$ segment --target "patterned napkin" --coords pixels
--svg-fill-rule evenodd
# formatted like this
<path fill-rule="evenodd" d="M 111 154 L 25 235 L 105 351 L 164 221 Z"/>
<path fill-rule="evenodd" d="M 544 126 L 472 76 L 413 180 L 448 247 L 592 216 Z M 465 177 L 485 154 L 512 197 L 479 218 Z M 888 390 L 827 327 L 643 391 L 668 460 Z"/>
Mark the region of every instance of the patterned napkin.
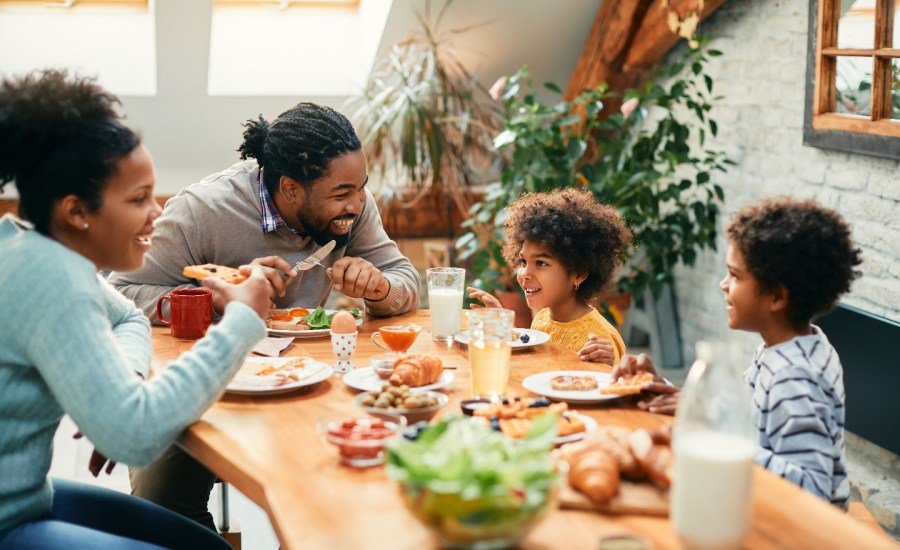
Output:
<path fill-rule="evenodd" d="M 295 338 L 289 337 L 270 337 L 272 336 L 261 339 L 251 351 L 256 354 L 271 357 L 279 357 L 292 343 Z"/>

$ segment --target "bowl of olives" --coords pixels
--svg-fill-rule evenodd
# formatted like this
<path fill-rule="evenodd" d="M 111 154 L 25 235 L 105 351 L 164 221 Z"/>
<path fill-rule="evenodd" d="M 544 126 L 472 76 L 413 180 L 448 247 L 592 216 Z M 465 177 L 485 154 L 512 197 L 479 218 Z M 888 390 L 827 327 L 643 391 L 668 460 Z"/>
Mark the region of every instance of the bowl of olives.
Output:
<path fill-rule="evenodd" d="M 430 420 L 440 408 L 447 404 L 449 399 L 447 395 L 436 391 L 413 391 L 406 385 L 396 386 L 384 383 L 379 391 L 370 391 L 359 394 L 355 399 L 356 404 L 369 414 L 375 416 L 382 414 L 404 416 L 409 424 L 425 420 Z"/>

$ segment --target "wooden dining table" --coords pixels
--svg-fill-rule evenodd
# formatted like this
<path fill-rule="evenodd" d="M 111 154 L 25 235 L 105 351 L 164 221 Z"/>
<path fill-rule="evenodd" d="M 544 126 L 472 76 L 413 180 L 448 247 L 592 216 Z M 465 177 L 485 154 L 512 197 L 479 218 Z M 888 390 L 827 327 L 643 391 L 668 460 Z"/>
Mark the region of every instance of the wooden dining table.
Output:
<path fill-rule="evenodd" d="M 325 549 L 364 548 L 418 549 L 439 547 L 438 539 L 405 508 L 396 484 L 388 478 L 383 467 L 359 469 L 339 464 L 336 449 L 321 439 L 316 422 L 323 417 L 364 415 L 352 401 L 356 392 L 346 386 L 338 373 L 320 383 L 289 393 L 274 395 L 225 395 L 179 438 L 179 444 L 220 478 L 228 482 L 266 511 L 283 548 Z M 885 535 L 761 468 L 754 467 L 751 530 L 745 542 L 746 548 L 896 548 Z M 610 515 L 589 511 L 556 509 L 522 540 L 522 549 L 595 548 L 601 537 L 623 534 L 639 535 L 650 541 L 654 549 L 682 548 L 668 518 L 640 515 Z M 415 323 L 425 327 L 408 353 L 428 353 L 439 357 L 456 378 L 445 390 L 450 401 L 438 414 L 459 414 L 459 401 L 471 398 L 470 375 L 465 347 L 431 342 L 429 311 L 422 310 L 387 319 L 370 319 L 359 326 L 358 345 L 353 360 L 358 368 L 366 366 L 368 356 L 384 353 L 371 342 L 371 334 L 386 324 Z M 549 342 L 513 353 L 509 389 L 511 395 L 532 395 L 522 387 L 523 379 L 532 374 L 552 370 L 610 370 L 603 365 L 580 361 L 575 354 Z M 601 425 L 654 428 L 672 422 L 672 418 L 642 411 L 627 399 L 604 405 L 572 405 L 578 412 L 591 416 Z M 193 342 L 174 340 L 165 326 L 153 328 L 153 367 L 160 368 L 193 346 Z M 296 339 L 284 356 L 307 356 L 331 364 L 335 363 L 329 336 Z"/>

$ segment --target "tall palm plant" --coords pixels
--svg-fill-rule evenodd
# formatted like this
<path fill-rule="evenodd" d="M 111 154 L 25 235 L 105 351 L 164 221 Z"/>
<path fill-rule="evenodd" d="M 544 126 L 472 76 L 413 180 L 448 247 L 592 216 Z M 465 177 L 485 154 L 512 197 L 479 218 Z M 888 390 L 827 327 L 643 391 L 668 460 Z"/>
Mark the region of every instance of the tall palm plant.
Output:
<path fill-rule="evenodd" d="M 464 215 L 474 201 L 471 190 L 473 185 L 484 183 L 486 170 L 494 164 L 493 138 L 501 127 L 499 112 L 491 106 L 487 92 L 459 60 L 449 39 L 473 27 L 442 31 L 441 23 L 453 0 L 447 0 L 435 18 L 431 19 L 431 3 L 427 2 L 424 14 L 416 13 L 421 28 L 393 46 L 389 54 L 377 62 L 363 94 L 350 100 L 353 118 L 361 135 L 375 185 L 383 198 L 400 200 L 402 206 L 412 207 L 428 194 L 446 196 L 449 211 L 455 208 Z M 449 227 L 448 231 L 451 235 L 455 228 Z"/>

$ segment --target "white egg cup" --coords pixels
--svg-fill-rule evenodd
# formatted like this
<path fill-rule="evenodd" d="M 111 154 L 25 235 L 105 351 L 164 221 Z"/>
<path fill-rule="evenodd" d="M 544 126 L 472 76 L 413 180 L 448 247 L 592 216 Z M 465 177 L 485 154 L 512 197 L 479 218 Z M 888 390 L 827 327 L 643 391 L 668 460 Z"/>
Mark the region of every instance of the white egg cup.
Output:
<path fill-rule="evenodd" d="M 337 333 L 331 332 L 332 351 L 338 359 L 334 366 L 335 373 L 345 373 L 355 369 L 351 359 L 356 350 L 358 331 L 351 333 Z"/>

